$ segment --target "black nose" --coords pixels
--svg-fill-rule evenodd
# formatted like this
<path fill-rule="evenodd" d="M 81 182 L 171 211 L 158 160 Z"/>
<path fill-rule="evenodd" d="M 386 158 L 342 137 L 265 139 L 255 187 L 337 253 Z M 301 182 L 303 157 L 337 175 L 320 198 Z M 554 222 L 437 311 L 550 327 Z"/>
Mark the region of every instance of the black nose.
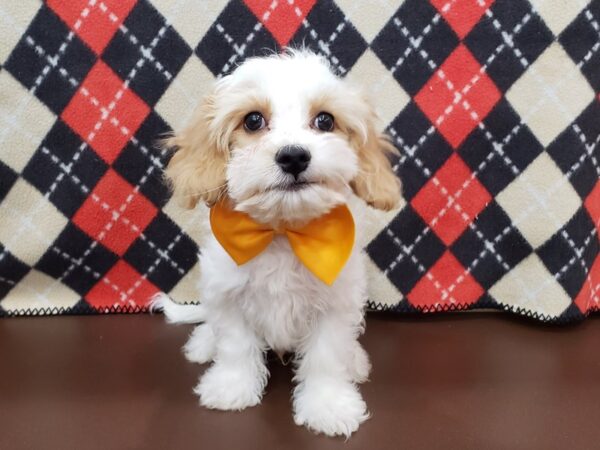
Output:
<path fill-rule="evenodd" d="M 292 174 L 295 178 L 308 167 L 311 157 L 310 152 L 302 146 L 294 145 L 290 145 L 281 148 L 275 155 L 275 160 L 281 169 L 286 173 Z"/>

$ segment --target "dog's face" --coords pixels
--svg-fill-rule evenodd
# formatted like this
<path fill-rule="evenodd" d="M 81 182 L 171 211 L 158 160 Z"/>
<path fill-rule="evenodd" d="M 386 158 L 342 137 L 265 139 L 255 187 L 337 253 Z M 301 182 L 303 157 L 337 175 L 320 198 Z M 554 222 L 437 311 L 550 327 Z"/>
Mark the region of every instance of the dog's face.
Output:
<path fill-rule="evenodd" d="M 307 52 L 292 52 L 283 55 L 249 59 L 234 72 L 218 81 L 212 94 L 207 97 L 189 127 L 174 136 L 168 143 L 178 149 L 166 171 L 175 192 L 188 200 L 187 205 L 193 207 L 200 198 L 210 205 L 227 195 L 237 210 L 246 212 L 257 221 L 269 223 L 306 221 L 323 214 L 336 205 L 345 202 L 351 189 L 371 205 L 381 209 L 391 209 L 398 203 L 400 196 L 399 181 L 391 169 L 386 153 L 394 150 L 392 145 L 375 130 L 374 112 L 360 93 L 332 74 L 323 58 Z"/>

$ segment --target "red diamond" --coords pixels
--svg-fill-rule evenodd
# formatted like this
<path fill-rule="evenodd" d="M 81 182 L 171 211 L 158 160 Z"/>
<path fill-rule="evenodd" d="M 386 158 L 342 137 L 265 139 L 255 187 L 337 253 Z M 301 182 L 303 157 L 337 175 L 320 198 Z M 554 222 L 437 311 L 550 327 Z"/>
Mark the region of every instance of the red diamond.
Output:
<path fill-rule="evenodd" d="M 84 298 L 93 306 L 98 307 L 127 306 L 143 306 L 147 305 L 151 297 L 160 291 L 156 286 L 139 274 L 139 273 L 123 260 L 119 260 L 111 269 L 90 291 Z"/>
<path fill-rule="evenodd" d="M 583 313 L 587 313 L 592 309 L 600 309 L 600 256 L 596 258 L 596 259 L 590 270 L 586 279 L 581 289 L 574 302 Z"/>
<path fill-rule="evenodd" d="M 48 0 L 48 5 L 77 34 L 96 54 L 100 55 L 116 31 L 125 19 L 136 2 L 136 0 L 105 0 L 101 1 L 79 0 Z"/>
<path fill-rule="evenodd" d="M 454 2 L 446 0 L 431 0 L 431 2 L 450 25 L 462 40 L 474 26 L 489 7 L 495 0 L 455 0 Z"/>
<path fill-rule="evenodd" d="M 485 72 L 481 72 L 481 67 L 466 47 L 461 44 L 456 49 L 446 60 L 415 97 L 415 101 L 439 131 L 454 148 L 458 147 L 466 137 L 487 115 L 500 98 L 501 94 L 493 82 Z"/>
<path fill-rule="evenodd" d="M 443 305 L 453 305 L 461 306 L 471 304 L 478 300 L 484 291 L 483 289 L 469 273 L 465 273 L 465 269 L 448 249 L 428 272 L 419 281 L 407 296 L 410 303 L 416 306 L 439 309 L 437 308 Z"/>
<path fill-rule="evenodd" d="M 286 46 L 296 32 L 316 2 L 316 0 L 297 0 L 293 1 L 277 0 L 244 0 L 245 3 L 252 12 L 267 29 L 281 46 Z"/>
<path fill-rule="evenodd" d="M 123 81 L 102 61 L 98 61 L 91 70 L 82 84 L 61 115 L 62 119 L 88 143 L 106 163 L 112 163 L 149 113 L 150 109 L 140 98 L 125 86 Z"/>
<path fill-rule="evenodd" d="M 431 179 L 421 189 L 410 203 L 417 212 L 437 234 L 446 245 L 450 245 L 457 239 L 473 220 L 491 200 L 491 196 L 485 188 L 472 173 L 458 155 L 453 154 Z M 449 196 L 453 196 L 451 205 Z"/>
<path fill-rule="evenodd" d="M 73 217 L 72 221 L 92 238 L 99 241 L 105 246 L 117 254 L 122 256 L 128 248 L 152 220 L 157 213 L 157 208 L 139 192 L 135 191 L 134 187 L 121 178 L 114 170 L 109 169 L 96 186 L 83 204 Z"/>
<path fill-rule="evenodd" d="M 598 181 L 595 186 L 586 199 L 584 205 L 590 216 L 595 226 L 598 233 L 598 237 L 600 238 L 600 181 Z"/>

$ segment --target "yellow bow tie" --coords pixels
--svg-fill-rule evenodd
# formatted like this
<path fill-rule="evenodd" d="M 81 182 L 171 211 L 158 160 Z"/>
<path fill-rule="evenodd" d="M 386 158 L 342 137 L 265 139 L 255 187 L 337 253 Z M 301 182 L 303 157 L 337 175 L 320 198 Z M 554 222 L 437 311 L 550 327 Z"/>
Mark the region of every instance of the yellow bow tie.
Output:
<path fill-rule="evenodd" d="M 335 208 L 323 216 L 318 218 L 299 228 L 286 227 L 281 233 L 286 235 L 291 247 L 295 254 L 305 267 L 324 283 L 331 285 L 339 274 L 349 257 L 353 248 L 355 231 L 353 217 L 345 204 Z M 238 265 L 242 265 L 258 255 L 270 244 L 278 232 L 267 225 L 258 223 L 245 213 L 235 211 L 227 206 L 224 202 L 219 202 L 210 209 L 210 221 L 212 230 L 217 240 Z"/>

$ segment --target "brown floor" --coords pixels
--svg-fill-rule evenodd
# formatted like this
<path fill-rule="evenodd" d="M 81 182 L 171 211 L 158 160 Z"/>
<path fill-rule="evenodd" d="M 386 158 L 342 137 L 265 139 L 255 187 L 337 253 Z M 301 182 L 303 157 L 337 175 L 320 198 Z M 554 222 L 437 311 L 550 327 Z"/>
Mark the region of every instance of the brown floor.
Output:
<path fill-rule="evenodd" d="M 600 319 L 594 318 L 578 326 L 564 328 L 548 327 L 495 314 L 461 314 L 401 319 L 385 316 L 369 316 L 364 343 L 375 365 L 371 380 L 362 389 L 373 416 L 348 442 L 317 436 L 293 424 L 290 408 L 290 369 L 272 360 L 270 365 L 272 376 L 262 405 L 240 413 L 213 412 L 200 408 L 191 390 L 203 368 L 186 362 L 179 351 L 191 327 L 165 325 L 161 316 L 127 316 L 0 319 L 0 450 L 39 449 L 311 449 L 592 449 L 600 447 Z"/>

